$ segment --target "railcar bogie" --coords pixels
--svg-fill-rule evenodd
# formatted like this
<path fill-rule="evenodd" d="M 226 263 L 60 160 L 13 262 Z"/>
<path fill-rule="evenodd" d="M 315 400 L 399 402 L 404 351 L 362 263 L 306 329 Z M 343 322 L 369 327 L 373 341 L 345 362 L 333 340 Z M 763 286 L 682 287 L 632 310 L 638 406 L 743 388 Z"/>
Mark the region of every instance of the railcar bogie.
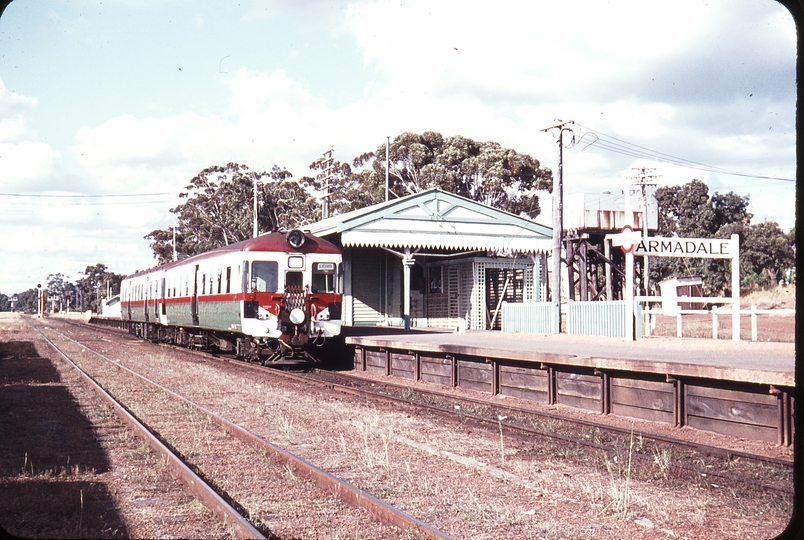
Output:
<path fill-rule="evenodd" d="M 131 332 L 144 338 L 172 344 L 230 353 L 246 361 L 275 365 L 318 362 L 312 348 L 341 333 L 342 263 L 340 251 L 332 244 L 297 229 L 288 233 L 272 233 L 139 273 L 124 279 L 121 289 L 122 316 Z"/>

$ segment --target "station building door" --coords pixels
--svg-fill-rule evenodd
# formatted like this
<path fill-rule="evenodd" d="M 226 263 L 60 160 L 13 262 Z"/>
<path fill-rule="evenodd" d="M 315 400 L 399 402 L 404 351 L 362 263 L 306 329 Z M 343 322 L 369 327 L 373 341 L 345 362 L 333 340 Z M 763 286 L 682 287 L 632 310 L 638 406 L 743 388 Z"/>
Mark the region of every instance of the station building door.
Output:
<path fill-rule="evenodd" d="M 541 276 L 541 263 L 526 259 L 473 257 L 427 264 L 428 284 L 426 302 L 427 325 L 431 327 L 457 328 L 461 330 L 501 329 L 501 302 L 520 303 L 536 301 L 539 295 L 539 283 L 534 284 L 534 276 Z"/>

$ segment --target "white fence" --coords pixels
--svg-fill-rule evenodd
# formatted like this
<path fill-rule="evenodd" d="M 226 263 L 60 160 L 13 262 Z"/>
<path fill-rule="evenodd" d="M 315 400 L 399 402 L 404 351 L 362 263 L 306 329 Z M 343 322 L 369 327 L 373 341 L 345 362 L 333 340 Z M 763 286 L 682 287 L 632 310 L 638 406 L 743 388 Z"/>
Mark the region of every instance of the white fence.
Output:
<path fill-rule="evenodd" d="M 511 303 L 502 302 L 502 310 L 501 331 L 506 332 L 541 333 L 548 334 L 558 333 L 558 317 L 560 316 L 558 303 L 552 302 Z"/>
<path fill-rule="evenodd" d="M 712 339 L 719 339 L 719 316 L 733 316 L 733 309 L 719 309 L 714 305 L 711 310 L 674 310 L 670 313 L 666 313 L 661 309 L 653 309 L 645 308 L 642 312 L 644 319 L 643 334 L 650 337 L 653 326 L 653 318 L 657 315 L 676 316 L 676 337 L 683 337 L 683 326 L 682 319 L 683 315 L 696 314 L 711 314 L 712 326 Z M 758 341 L 758 315 L 765 314 L 780 316 L 788 316 L 797 314 L 795 309 L 779 309 L 763 310 L 757 309 L 756 305 L 752 305 L 750 309 L 742 309 L 738 312 L 740 316 L 747 315 L 751 316 L 751 341 Z M 708 299 L 708 303 L 731 303 L 731 299 Z M 649 298 L 655 302 L 658 297 L 637 297 L 638 301 L 644 301 Z M 701 303 L 699 298 L 688 299 L 684 298 L 684 302 Z"/>
<path fill-rule="evenodd" d="M 596 335 L 614 337 L 624 337 L 625 317 L 624 300 L 615 302 L 569 302 L 567 308 L 567 333 L 577 335 Z M 557 333 L 559 312 L 558 304 L 552 302 L 512 303 L 502 302 L 502 332 L 547 333 Z M 665 311 L 660 308 L 641 308 L 642 304 L 658 303 L 661 297 L 636 297 L 634 314 L 637 322 L 635 335 L 638 340 L 643 336 L 650 336 L 657 315 L 676 317 L 676 337 L 683 337 L 683 320 L 685 315 L 702 314 L 710 315 L 712 323 L 712 339 L 719 339 L 719 317 L 733 317 L 733 309 L 714 306 L 711 310 L 675 310 Z M 758 341 L 758 315 L 793 316 L 797 313 L 795 309 L 782 309 L 760 310 L 753 304 L 750 309 L 739 310 L 739 316 L 751 316 L 751 341 Z M 695 298 L 683 298 L 683 302 L 721 304 L 732 303 L 732 298 Z"/>

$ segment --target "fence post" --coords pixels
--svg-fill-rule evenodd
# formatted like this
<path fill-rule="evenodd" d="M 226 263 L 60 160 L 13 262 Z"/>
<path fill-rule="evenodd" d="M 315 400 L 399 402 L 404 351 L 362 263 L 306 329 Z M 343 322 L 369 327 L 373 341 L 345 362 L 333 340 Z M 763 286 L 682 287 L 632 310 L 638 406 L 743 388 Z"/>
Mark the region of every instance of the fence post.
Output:
<path fill-rule="evenodd" d="M 644 329 L 644 335 L 647 337 L 651 336 L 651 315 L 652 317 L 650 305 L 646 303 L 644 313 L 644 323 L 643 321 Z"/>
<path fill-rule="evenodd" d="M 717 316 L 718 306 L 716 305 L 711 308 L 712 322 L 712 339 L 717 340 L 718 338 L 718 318 Z"/>
<path fill-rule="evenodd" d="M 754 342 L 758 341 L 758 334 L 757 315 L 756 311 L 757 307 L 756 305 L 751 305 L 751 318 L 752 340 Z"/>
<path fill-rule="evenodd" d="M 632 324 L 636 323 L 636 326 L 634 334 L 634 339 L 638 340 L 643 338 L 643 327 L 642 306 L 642 302 L 634 302 L 634 307 L 633 311 L 635 320 L 630 321 Z"/>
<path fill-rule="evenodd" d="M 551 317 L 550 332 L 552 334 L 561 334 L 561 304 L 557 301 L 553 301 L 553 316 Z"/>
<path fill-rule="evenodd" d="M 677 335 L 678 339 L 682 337 L 682 315 L 680 309 L 676 316 Z"/>

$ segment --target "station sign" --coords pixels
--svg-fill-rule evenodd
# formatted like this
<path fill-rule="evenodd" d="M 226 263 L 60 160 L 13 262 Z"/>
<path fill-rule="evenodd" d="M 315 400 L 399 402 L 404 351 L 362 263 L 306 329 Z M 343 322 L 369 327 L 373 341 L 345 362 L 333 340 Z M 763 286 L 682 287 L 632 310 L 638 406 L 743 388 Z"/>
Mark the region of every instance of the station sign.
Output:
<path fill-rule="evenodd" d="M 673 238 L 659 237 L 646 237 L 641 239 L 634 249 L 634 255 L 641 256 L 677 257 L 712 258 L 725 258 L 730 259 L 739 254 L 739 244 L 734 238 L 730 239 Z"/>
<path fill-rule="evenodd" d="M 638 231 L 634 231 L 632 225 L 625 225 L 622 229 L 620 233 L 611 235 L 612 245 L 616 247 L 620 247 L 625 254 L 630 253 L 641 239 L 641 233 Z"/>

